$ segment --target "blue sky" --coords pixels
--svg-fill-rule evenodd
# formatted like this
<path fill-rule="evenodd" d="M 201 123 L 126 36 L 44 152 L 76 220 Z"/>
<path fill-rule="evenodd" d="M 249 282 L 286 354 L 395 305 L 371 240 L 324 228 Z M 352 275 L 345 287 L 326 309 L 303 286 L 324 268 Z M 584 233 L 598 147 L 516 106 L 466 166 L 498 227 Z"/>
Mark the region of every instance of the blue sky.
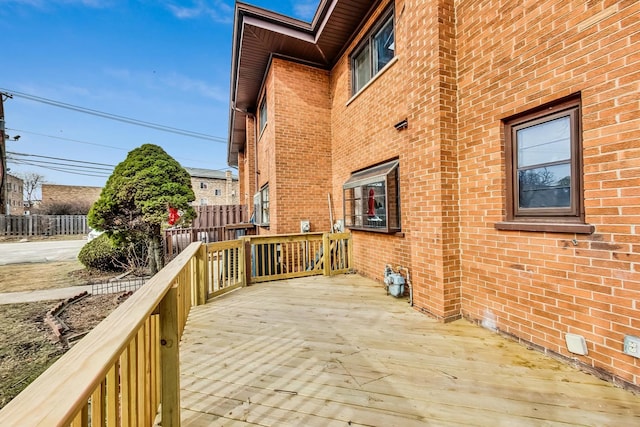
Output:
<path fill-rule="evenodd" d="M 234 1 L 228 0 L 0 0 L 0 17 L 2 33 L 2 66 L 0 70 L 0 88 L 81 107 L 212 136 L 226 142 L 228 129 L 228 104 Z M 129 151 L 145 143 L 158 144 L 184 166 L 226 170 L 226 143 L 189 137 L 132 125 L 69 110 L 15 96 L 4 103 L 7 134 L 11 137 L 20 135 L 19 141 L 7 141 L 7 151 L 17 153 L 115 165 L 123 160 Z M 44 175 L 46 182 L 57 184 L 103 186 L 107 178 L 66 173 L 31 165 L 9 163 L 10 173 L 35 172 Z M 246 2 L 310 22 L 319 0 L 253 0 Z M 24 161 L 59 161 L 40 157 L 13 156 Z M 103 170 L 96 169 L 88 174 L 104 174 Z"/>

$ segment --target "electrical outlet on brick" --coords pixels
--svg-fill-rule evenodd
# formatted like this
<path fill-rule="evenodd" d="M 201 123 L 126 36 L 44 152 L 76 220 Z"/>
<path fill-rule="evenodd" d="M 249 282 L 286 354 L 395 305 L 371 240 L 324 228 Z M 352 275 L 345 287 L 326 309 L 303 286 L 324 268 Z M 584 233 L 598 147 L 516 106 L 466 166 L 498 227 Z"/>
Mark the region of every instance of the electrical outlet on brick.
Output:
<path fill-rule="evenodd" d="M 627 335 L 624 340 L 624 348 L 623 350 L 625 354 L 633 356 L 640 359 L 640 338 L 638 337 Z"/>

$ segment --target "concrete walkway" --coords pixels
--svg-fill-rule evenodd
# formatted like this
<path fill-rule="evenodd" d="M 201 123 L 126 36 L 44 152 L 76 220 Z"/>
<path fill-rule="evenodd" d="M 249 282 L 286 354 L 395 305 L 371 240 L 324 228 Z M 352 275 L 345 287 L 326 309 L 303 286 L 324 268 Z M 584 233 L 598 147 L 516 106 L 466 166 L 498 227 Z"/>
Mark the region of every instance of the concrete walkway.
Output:
<path fill-rule="evenodd" d="M 92 291 L 92 285 L 85 285 L 71 287 L 29 291 L 5 293 L 0 293 L 0 305 L 32 302 L 53 300 L 66 299 L 77 295 L 85 291 L 91 293 Z"/>

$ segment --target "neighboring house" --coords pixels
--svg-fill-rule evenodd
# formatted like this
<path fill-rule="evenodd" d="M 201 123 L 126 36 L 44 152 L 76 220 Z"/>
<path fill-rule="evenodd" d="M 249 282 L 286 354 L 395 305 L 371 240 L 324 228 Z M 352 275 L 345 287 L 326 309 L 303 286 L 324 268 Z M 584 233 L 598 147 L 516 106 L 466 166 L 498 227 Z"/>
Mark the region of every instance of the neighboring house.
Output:
<path fill-rule="evenodd" d="M 102 190 L 101 187 L 62 185 L 50 184 L 42 184 L 42 200 L 39 209 L 45 210 L 67 206 L 88 211 L 93 204 L 98 200 Z"/>
<path fill-rule="evenodd" d="M 356 271 L 380 280 L 386 264 L 410 269 L 414 308 L 445 322 L 465 317 L 514 337 L 529 346 L 566 358 L 616 382 L 639 389 L 640 358 L 623 353 L 625 338 L 640 335 L 640 133 L 640 54 L 640 2 L 565 0 L 532 0 L 355 1 L 322 1 L 311 24 L 240 3 L 236 4 L 232 62 L 229 164 L 239 168 L 241 204 L 254 204 L 261 234 L 299 233 L 301 220 L 310 220 L 311 231 L 331 230 L 330 218 L 344 220 L 353 235 Z"/>
<path fill-rule="evenodd" d="M 22 179 L 7 173 L 6 186 L 6 193 L 7 207 L 6 213 L 9 215 L 24 215 L 24 184 Z"/>
<path fill-rule="evenodd" d="M 185 167 L 191 177 L 192 187 L 196 197 L 193 206 L 204 205 L 234 205 L 239 203 L 239 191 L 238 178 L 232 175 L 231 171 L 222 171 L 206 169 Z"/>

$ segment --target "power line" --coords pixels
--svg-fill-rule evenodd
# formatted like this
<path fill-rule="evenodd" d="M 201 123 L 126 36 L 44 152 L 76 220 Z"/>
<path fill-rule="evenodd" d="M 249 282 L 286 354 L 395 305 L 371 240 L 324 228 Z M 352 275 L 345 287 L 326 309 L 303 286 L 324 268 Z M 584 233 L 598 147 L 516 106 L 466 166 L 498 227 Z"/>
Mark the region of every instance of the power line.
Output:
<path fill-rule="evenodd" d="M 25 130 L 11 128 L 7 128 L 7 130 L 34 135 L 45 137 L 62 140 L 72 142 L 102 147 L 114 149 L 124 151 L 129 151 L 128 149 L 102 144 L 79 140 L 58 136 L 44 134 Z"/>
<path fill-rule="evenodd" d="M 19 165 L 24 165 L 33 166 L 41 168 L 70 174 L 103 178 L 109 177 L 113 170 L 114 166 L 109 164 L 54 157 L 12 152 L 7 152 L 7 158 L 8 162 Z"/>
<path fill-rule="evenodd" d="M 113 168 L 108 168 L 92 166 L 87 166 L 70 164 L 66 163 L 46 161 L 40 160 L 33 160 L 19 159 L 11 157 L 8 157 L 9 160 L 13 162 L 25 162 L 27 161 L 32 163 L 36 163 L 40 165 L 47 165 L 62 166 L 69 167 L 81 170 L 87 170 L 91 171 L 100 172 L 104 171 L 105 173 L 109 172 L 110 174 L 113 170 Z"/>
<path fill-rule="evenodd" d="M 53 160 L 57 160 L 76 163 L 93 165 L 102 166 L 107 166 L 113 168 L 115 167 L 115 165 L 100 163 L 91 162 L 79 160 L 61 158 L 53 157 L 38 155 L 21 153 L 11 152 L 7 152 L 7 154 L 16 156 L 27 157 L 31 157 L 44 158 Z"/>
<path fill-rule="evenodd" d="M 66 173 L 77 175 L 96 177 L 103 178 L 110 176 L 108 174 L 93 173 L 89 173 L 82 171 L 58 167 L 46 166 L 36 163 L 21 160 L 17 161 L 13 160 L 11 163 L 22 165 L 26 165 L 38 167 L 45 169 Z"/>
<path fill-rule="evenodd" d="M 124 151 L 131 151 L 129 149 L 113 146 L 85 141 L 75 139 L 52 135 L 45 134 L 24 130 L 12 128 L 5 128 L 11 131 L 34 135 L 56 139 L 83 144 L 91 145 Z M 175 159 L 178 160 L 182 160 L 191 162 L 204 163 L 202 159 L 194 159 L 176 156 Z M 225 169 L 219 169 L 222 170 L 227 170 Z"/>
<path fill-rule="evenodd" d="M 50 99 L 6 89 L 0 88 L 0 91 L 5 92 L 8 94 L 37 102 L 87 114 L 135 125 L 189 137 L 223 143 L 227 142 L 226 138 L 219 137 L 197 132 L 172 127 L 114 114 L 78 106 Z"/>

